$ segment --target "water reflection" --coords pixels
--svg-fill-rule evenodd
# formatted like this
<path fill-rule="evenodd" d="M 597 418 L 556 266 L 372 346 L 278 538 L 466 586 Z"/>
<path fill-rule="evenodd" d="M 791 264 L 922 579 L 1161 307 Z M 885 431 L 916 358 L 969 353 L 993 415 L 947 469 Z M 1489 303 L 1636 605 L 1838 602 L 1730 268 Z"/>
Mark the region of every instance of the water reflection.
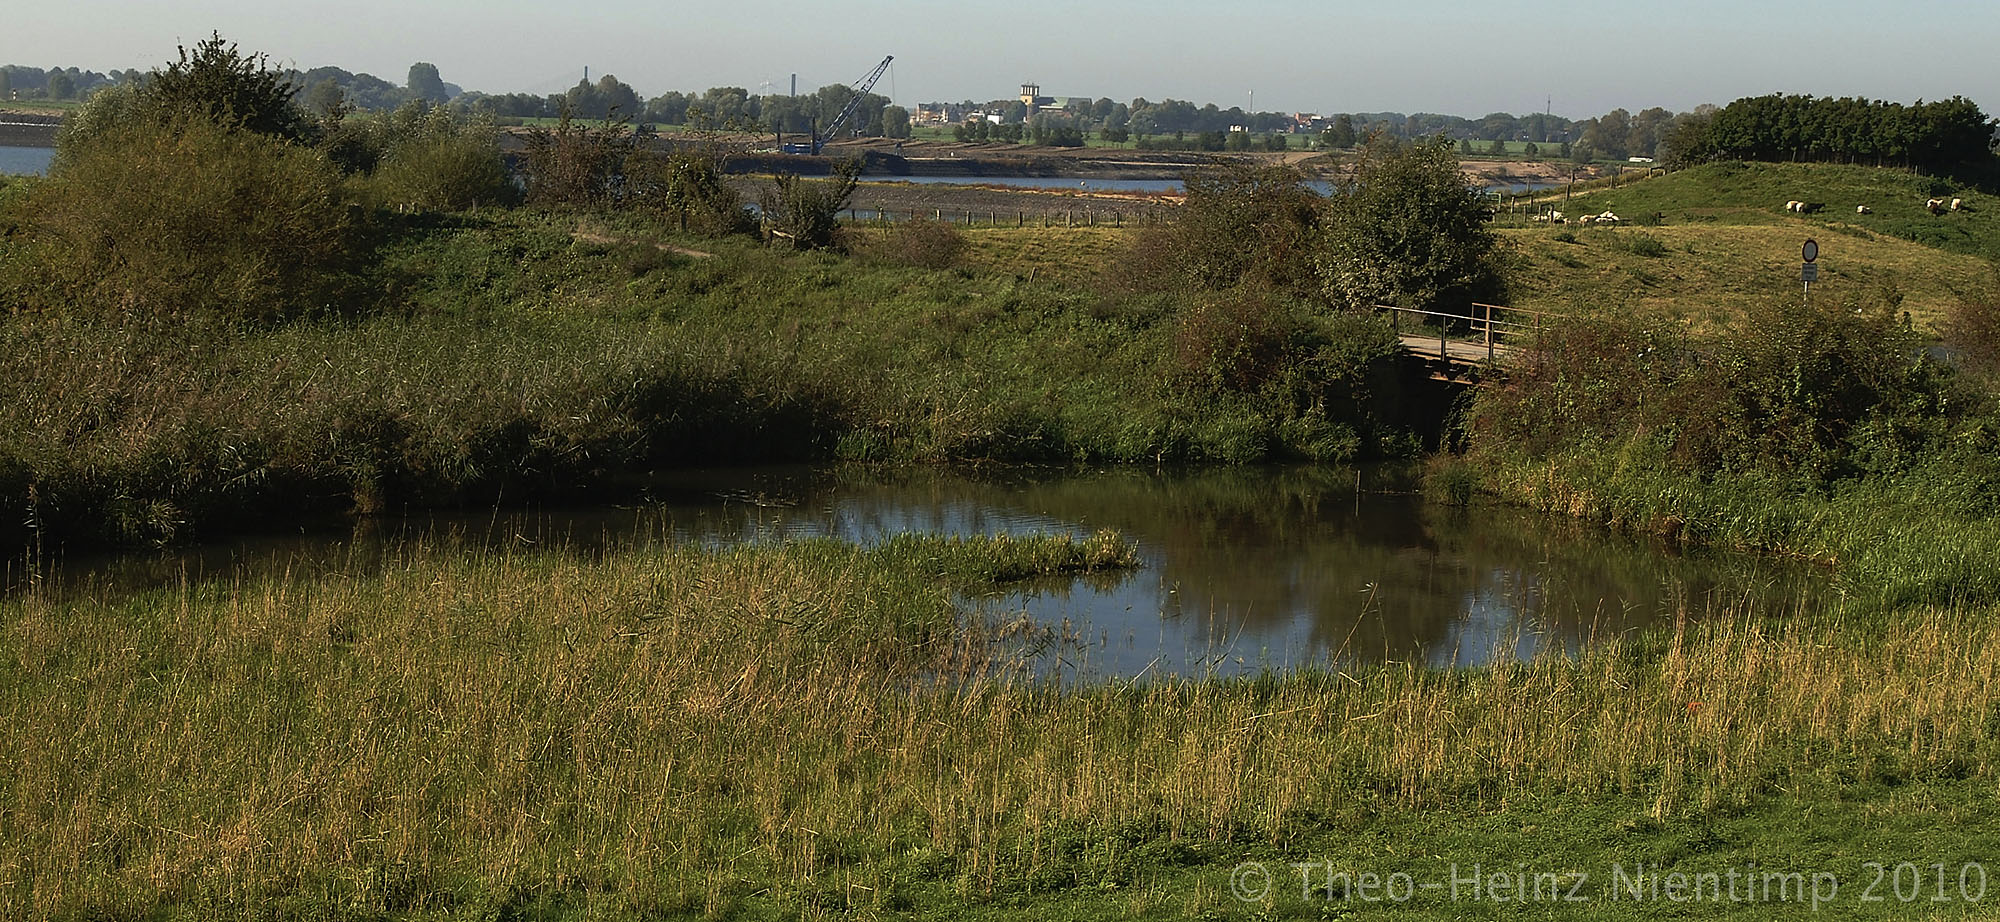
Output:
<path fill-rule="evenodd" d="M 1065 675 L 1226 674 L 1310 664 L 1394 661 L 1467 664 L 1576 649 L 1597 637 L 1634 630 L 1715 601 L 1785 609 L 1818 603 L 1822 574 L 1788 562 L 1723 554 L 1688 554 L 1510 508 L 1441 508 L 1420 502 L 1409 474 L 1383 469 L 1294 468 L 1165 472 L 1130 470 L 1055 473 L 1017 470 L 980 474 L 914 470 L 890 474 L 798 468 L 679 473 L 657 479 L 643 505 L 361 521 L 350 533 L 245 539 L 181 551 L 70 560 L 54 572 L 67 585 L 137 587 L 251 571 L 367 571 L 414 543 L 473 548 L 558 546 L 577 553 L 690 541 L 716 545 L 825 535 L 864 543 L 907 530 L 971 534 L 1119 530 L 1139 543 L 1146 568 L 1108 578 L 1017 586 L 973 604 L 983 618 L 1065 625 L 1075 642 L 1052 652 L 1044 666 Z"/>

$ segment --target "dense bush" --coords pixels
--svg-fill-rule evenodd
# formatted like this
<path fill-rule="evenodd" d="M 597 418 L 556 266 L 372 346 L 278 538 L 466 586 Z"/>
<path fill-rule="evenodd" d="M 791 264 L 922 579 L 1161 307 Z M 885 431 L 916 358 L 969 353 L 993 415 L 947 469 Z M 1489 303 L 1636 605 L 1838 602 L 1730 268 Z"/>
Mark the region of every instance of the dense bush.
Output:
<path fill-rule="evenodd" d="M 534 204 L 592 206 L 614 202 L 625 188 L 627 164 L 634 152 L 642 149 L 652 140 L 649 132 L 631 130 L 625 124 L 607 119 L 595 127 L 575 121 L 566 110 L 554 129 L 535 128 L 528 133 L 524 162 L 527 200 Z"/>
<path fill-rule="evenodd" d="M 1312 286 L 1310 248 L 1323 199 L 1304 186 L 1304 176 L 1292 168 L 1232 166 L 1192 172 L 1183 177 L 1187 195 L 1172 224 L 1139 231 L 1104 279 L 1112 293 L 1190 289 L 1221 290 L 1246 282 L 1279 290 L 1302 290 Z"/>
<path fill-rule="evenodd" d="M 890 261 L 925 269 L 949 269 L 957 266 L 966 247 L 965 234 L 948 222 L 936 220 L 912 220 L 891 225 L 869 252 Z"/>
<path fill-rule="evenodd" d="M 1469 427 L 1475 450 L 1541 457 L 1571 450 L 1607 453 L 1632 452 L 1682 473 L 1705 475 L 1758 473 L 1818 483 L 1873 470 L 1922 453 L 1974 403 L 1948 371 L 1923 355 L 1917 334 L 1887 309 L 1818 308 L 1779 298 L 1753 307 L 1739 327 L 1709 336 L 1695 337 L 1671 322 L 1640 322 L 1612 319 L 1577 321 L 1547 331 L 1534 347 L 1519 355 L 1502 386 L 1481 389 Z"/>
<path fill-rule="evenodd" d="M 428 106 L 420 102 L 406 105 L 385 117 L 367 120 L 369 149 L 379 152 L 370 188 L 382 205 L 425 210 L 460 210 L 481 205 L 508 204 L 518 198 L 519 190 L 507 171 L 498 146 L 496 127 L 483 120 L 458 115 L 446 108 Z"/>
<path fill-rule="evenodd" d="M 67 139 L 48 180 L 16 207 L 17 219 L 31 231 L 13 254 L 19 274 L 38 306 L 67 306 L 91 314 L 162 315 L 209 309 L 240 317 L 263 317 L 327 307 L 337 300 L 355 249 L 355 222 L 342 196 L 340 171 L 322 154 L 271 136 L 244 131 L 196 116 L 163 123 L 141 120 L 111 124 Z"/>
<path fill-rule="evenodd" d="M 760 203 L 765 222 L 774 237 L 787 241 L 792 247 L 803 250 L 836 248 L 839 242 L 838 213 L 846 204 L 858 180 L 860 163 L 851 161 L 837 166 L 832 177 L 825 180 L 807 180 L 791 174 L 778 175 Z"/>
<path fill-rule="evenodd" d="M 664 218 L 682 232 L 711 236 L 752 232 L 756 221 L 742 201 L 741 194 L 725 177 L 719 157 L 712 152 L 697 150 L 676 150 L 672 154 L 642 149 L 629 156 L 626 170 L 630 203 Z"/>

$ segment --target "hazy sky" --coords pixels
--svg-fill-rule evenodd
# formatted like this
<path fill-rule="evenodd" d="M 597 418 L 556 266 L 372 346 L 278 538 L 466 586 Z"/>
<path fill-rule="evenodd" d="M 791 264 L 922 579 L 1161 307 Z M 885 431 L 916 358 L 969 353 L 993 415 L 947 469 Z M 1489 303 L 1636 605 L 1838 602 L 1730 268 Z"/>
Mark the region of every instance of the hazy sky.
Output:
<path fill-rule="evenodd" d="M 1685 109 L 1770 92 L 1853 95 L 1904 101 L 1966 95 L 1991 113 L 2000 109 L 2000 4 L 1987 0 L 1776 0 L 1673 0 L 1616 4 L 1534 0 L 1334 2 L 1291 0 L 1028 0 L 975 4 L 841 0 L 809 4 L 768 0 L 526 2 L 522 0 L 171 0 L 160 2 L 66 0 L 24 8 L 0 35 L 0 63 L 97 69 L 157 67 L 173 57 L 176 43 L 197 41 L 213 31 L 298 68 L 332 64 L 402 83 L 412 61 L 432 61 L 447 81 L 487 92 L 556 92 L 574 83 L 588 64 L 592 77 L 613 73 L 644 95 L 728 85 L 785 93 L 795 72 L 802 92 L 830 82 L 855 83 L 887 53 L 897 61 L 876 89 L 901 104 L 1009 97 L 1026 81 L 1038 82 L 1046 95 L 1189 100 L 1247 106 L 1280 111 L 1430 111 L 1474 117 L 1494 111 L 1592 117 L 1615 107 Z"/>

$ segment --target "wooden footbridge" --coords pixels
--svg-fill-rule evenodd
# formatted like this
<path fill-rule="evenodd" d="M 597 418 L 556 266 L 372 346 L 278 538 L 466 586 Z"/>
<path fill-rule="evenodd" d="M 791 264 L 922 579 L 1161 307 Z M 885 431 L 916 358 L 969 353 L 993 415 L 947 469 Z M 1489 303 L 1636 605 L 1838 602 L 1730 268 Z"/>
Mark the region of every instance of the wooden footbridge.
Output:
<path fill-rule="evenodd" d="M 1551 315 L 1543 312 L 1474 302 L 1462 313 L 1378 305 L 1375 309 L 1389 314 L 1405 352 L 1432 365 L 1434 376 L 1449 379 L 1460 377 L 1462 373 L 1505 364 L 1521 339 L 1537 334 Z"/>

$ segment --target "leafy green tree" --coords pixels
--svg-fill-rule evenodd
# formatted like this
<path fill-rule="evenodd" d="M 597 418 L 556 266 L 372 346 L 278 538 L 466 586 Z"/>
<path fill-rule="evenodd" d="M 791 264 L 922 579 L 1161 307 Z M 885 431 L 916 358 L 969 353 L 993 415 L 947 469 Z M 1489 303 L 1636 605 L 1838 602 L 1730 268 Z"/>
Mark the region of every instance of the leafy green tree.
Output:
<path fill-rule="evenodd" d="M 269 67 L 265 54 L 242 55 L 235 45 L 214 34 L 191 50 L 179 47 L 179 60 L 159 71 L 140 90 L 140 99 L 160 124 L 184 124 L 184 119 L 196 117 L 227 126 L 293 141 L 309 140 L 313 133 L 312 119 L 293 101 L 293 87 L 282 73 Z"/>
<path fill-rule="evenodd" d="M 884 107 L 882 116 L 883 136 L 900 139 L 910 137 L 911 128 L 910 113 L 905 107 L 894 105 Z"/>
<path fill-rule="evenodd" d="M 406 84 L 410 97 L 433 103 L 442 103 L 448 101 L 449 95 L 437 67 L 431 63 L 418 62 L 410 66 Z"/>
<path fill-rule="evenodd" d="M 1489 153 L 1496 156 L 1506 155 L 1507 151 L 1507 144 L 1505 140 L 1500 138 L 1495 138 L 1489 147 Z"/>
<path fill-rule="evenodd" d="M 0 69 L 0 100 L 11 99 L 13 92 L 11 75 L 4 69 Z"/>
<path fill-rule="evenodd" d="M 1460 139 L 1458 146 L 1458 153 L 1463 157 L 1468 157 L 1474 154 L 1474 150 L 1471 141 L 1468 137 L 1467 139 Z"/>
<path fill-rule="evenodd" d="M 1539 157 L 1541 151 L 1535 142 L 1530 141 L 1525 144 L 1524 149 L 1524 154 L 1527 158 L 1532 159 Z"/>
<path fill-rule="evenodd" d="M 1328 204 L 1314 261 L 1323 292 L 1332 302 L 1355 309 L 1381 303 L 1429 309 L 1453 306 L 1497 284 L 1495 238 L 1486 226 L 1491 214 L 1481 194 L 1466 183 L 1448 141 L 1441 138 L 1412 144 L 1386 156 L 1370 152 L 1352 177 L 1337 186 Z"/>
<path fill-rule="evenodd" d="M 67 100 L 73 98 L 76 92 L 76 83 L 69 75 L 61 71 L 56 71 L 51 74 L 48 81 L 48 91 L 50 98 L 58 100 Z"/>
<path fill-rule="evenodd" d="M 1345 149 L 1354 147 L 1358 139 L 1353 120 L 1350 115 L 1343 114 L 1335 117 L 1327 130 L 1323 133 L 1322 140 L 1323 146 L 1330 149 Z"/>

